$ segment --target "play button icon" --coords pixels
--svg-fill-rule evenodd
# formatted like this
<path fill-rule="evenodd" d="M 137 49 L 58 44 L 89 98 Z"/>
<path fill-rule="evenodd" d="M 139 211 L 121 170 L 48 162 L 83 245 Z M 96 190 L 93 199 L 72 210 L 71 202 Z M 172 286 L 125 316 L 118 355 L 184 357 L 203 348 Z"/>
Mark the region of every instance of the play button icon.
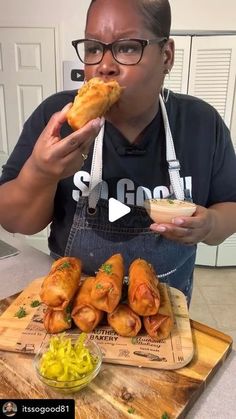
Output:
<path fill-rule="evenodd" d="M 130 212 L 132 210 L 128 206 L 113 198 L 110 198 L 109 200 L 108 213 L 108 217 L 110 222 L 113 222 L 124 216 Z"/>

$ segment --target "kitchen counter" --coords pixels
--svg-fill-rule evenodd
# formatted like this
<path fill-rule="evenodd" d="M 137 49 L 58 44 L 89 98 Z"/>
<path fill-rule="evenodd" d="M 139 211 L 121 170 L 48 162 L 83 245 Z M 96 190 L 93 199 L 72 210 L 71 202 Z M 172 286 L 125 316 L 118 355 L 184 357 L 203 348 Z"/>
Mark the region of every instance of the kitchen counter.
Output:
<path fill-rule="evenodd" d="M 233 350 L 225 362 L 215 375 L 206 388 L 204 392 L 198 399 L 185 418 L 190 419 L 235 419 L 236 415 L 236 351 Z"/>
<path fill-rule="evenodd" d="M 6 232 L 0 228 L 0 239 L 16 247 L 21 252 L 14 256 L 5 258 L 0 260 L 0 299 L 7 297 L 20 291 L 28 285 L 34 278 L 42 276 L 48 272 L 53 260 L 47 255 L 27 245 L 18 235 L 14 236 Z M 186 416 L 189 419 L 235 419 L 236 415 L 236 352 L 232 351 L 228 358 L 217 372 L 204 391 L 195 403 L 193 407 Z"/>
<path fill-rule="evenodd" d="M 19 254 L 1 259 L 0 260 L 0 300 L 18 292 L 25 288 L 34 278 L 43 276 L 48 272 L 52 262 L 52 260 L 50 256 L 26 244 L 23 236 L 10 234 L 0 227 L 0 239 L 5 242 L 12 245 L 19 250 Z"/>

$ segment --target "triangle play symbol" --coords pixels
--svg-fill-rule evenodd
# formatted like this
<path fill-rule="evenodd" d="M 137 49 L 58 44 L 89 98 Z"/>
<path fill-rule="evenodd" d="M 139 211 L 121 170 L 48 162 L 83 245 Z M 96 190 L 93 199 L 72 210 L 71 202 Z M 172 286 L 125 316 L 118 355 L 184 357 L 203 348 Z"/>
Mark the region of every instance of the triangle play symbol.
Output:
<path fill-rule="evenodd" d="M 108 217 L 110 222 L 113 222 L 124 216 L 130 212 L 132 210 L 128 206 L 113 198 L 110 198 L 109 200 L 108 213 Z"/>

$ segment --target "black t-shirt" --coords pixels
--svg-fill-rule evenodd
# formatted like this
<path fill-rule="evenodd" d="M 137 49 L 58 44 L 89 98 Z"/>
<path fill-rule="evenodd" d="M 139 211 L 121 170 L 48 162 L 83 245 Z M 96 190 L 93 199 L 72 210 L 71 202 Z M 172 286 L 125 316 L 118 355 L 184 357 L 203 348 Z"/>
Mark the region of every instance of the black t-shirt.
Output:
<path fill-rule="evenodd" d="M 182 179 L 184 188 L 195 203 L 206 207 L 219 202 L 236 202 L 236 159 L 229 131 L 222 119 L 215 109 L 201 100 L 190 96 L 170 93 L 166 106 L 175 147 L 176 154 L 181 166 L 180 175 Z M 131 145 L 123 135 L 111 124 L 106 121 L 103 151 L 103 184 L 101 197 L 106 199 L 113 197 L 126 204 L 137 205 L 143 205 L 143 199 L 165 197 L 171 193 L 170 181 L 166 159 L 166 150 L 165 137 L 161 110 L 143 132 L 139 142 Z M 56 254 L 63 255 L 77 202 L 80 196 L 87 196 L 89 187 L 92 156 L 92 149 L 82 169 L 73 176 L 59 182 L 55 198 L 55 206 L 51 231 L 50 246 Z M 8 161 L 3 167 L 3 171 L 0 181 L 0 185 L 16 177 L 27 159 L 30 155 L 37 139 L 53 113 L 60 110 L 69 102 L 73 101 L 76 91 L 65 91 L 51 96 L 40 105 L 26 122 L 19 140 Z M 62 126 L 61 133 L 62 139 L 71 132 L 71 128 L 66 123 Z"/>

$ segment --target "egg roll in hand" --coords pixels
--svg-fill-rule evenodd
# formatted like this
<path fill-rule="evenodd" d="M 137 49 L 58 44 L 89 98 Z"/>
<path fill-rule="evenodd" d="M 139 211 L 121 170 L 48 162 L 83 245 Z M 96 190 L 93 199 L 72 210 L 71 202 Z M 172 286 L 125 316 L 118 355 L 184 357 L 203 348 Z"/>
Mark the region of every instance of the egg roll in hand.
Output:
<path fill-rule="evenodd" d="M 75 130 L 79 129 L 91 120 L 104 115 L 114 103 L 118 100 L 123 89 L 116 80 L 110 80 L 106 82 L 96 76 L 84 84 L 81 89 L 79 89 L 72 106 L 67 114 L 67 120 L 69 125 Z"/>
<path fill-rule="evenodd" d="M 66 308 L 72 299 L 76 292 L 79 286 L 81 275 L 82 264 L 80 259 L 72 257 L 63 257 L 54 262 L 49 273 L 45 278 L 42 285 L 40 293 L 40 297 L 43 303 L 44 303 L 49 307 L 55 310 L 62 310 Z"/>
<path fill-rule="evenodd" d="M 118 334 L 122 336 L 128 336 L 133 337 L 137 336 L 137 335 L 140 330 L 142 325 L 139 316 L 126 304 L 119 304 L 113 312 L 107 314 L 107 319 L 108 323 L 116 332 Z"/>
<path fill-rule="evenodd" d="M 153 315 L 157 313 L 160 305 L 160 295 L 158 287 L 158 279 L 152 266 L 146 260 L 142 259 L 136 259 L 131 263 L 129 270 L 128 300 L 129 306 L 138 314 L 142 316 L 148 316 Z"/>
<path fill-rule="evenodd" d="M 47 332 L 50 333 L 59 333 L 71 328 L 71 317 L 67 307 L 66 309 L 62 310 L 54 310 L 50 308 L 47 308 L 46 312 L 45 312 L 43 320 L 44 326 Z"/>
<path fill-rule="evenodd" d="M 143 323 L 146 330 L 149 336 L 155 340 L 159 340 L 168 338 L 173 327 L 174 323 L 173 313 L 171 303 L 168 292 L 167 286 L 164 284 L 159 284 L 160 295 L 161 301 L 159 310 L 157 314 L 149 316 L 143 318 Z"/>
<path fill-rule="evenodd" d="M 101 320 L 103 316 L 104 312 L 94 307 L 91 302 L 91 292 L 93 284 L 95 280 L 95 277 L 87 277 L 82 283 L 77 292 L 74 298 L 72 307 L 72 311 L 71 315 L 76 326 L 80 328 L 81 331 L 88 333 L 92 331 L 98 325 Z"/>
<path fill-rule="evenodd" d="M 124 275 L 124 262 L 123 258 L 121 254 L 116 254 L 112 256 L 100 267 L 93 285 L 91 293 L 91 301 L 94 306 L 99 309 L 106 312 L 111 313 L 117 306 L 121 298 L 123 281 Z"/>

